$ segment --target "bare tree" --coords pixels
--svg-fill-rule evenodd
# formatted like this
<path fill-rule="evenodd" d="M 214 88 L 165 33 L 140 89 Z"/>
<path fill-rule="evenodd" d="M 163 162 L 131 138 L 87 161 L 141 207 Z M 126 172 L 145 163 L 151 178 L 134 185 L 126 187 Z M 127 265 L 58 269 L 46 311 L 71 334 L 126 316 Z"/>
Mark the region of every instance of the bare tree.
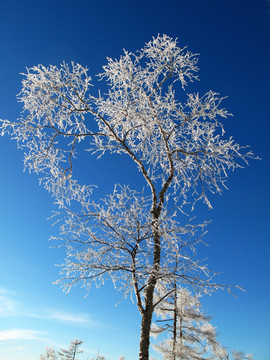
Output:
<path fill-rule="evenodd" d="M 78 64 L 45 67 L 40 65 L 27 70 L 19 99 L 24 105 L 24 112 L 18 122 L 1 121 L 0 128 L 3 134 L 10 133 L 25 153 L 25 166 L 40 175 L 43 186 L 51 193 L 59 207 L 67 211 L 67 217 L 62 225 L 62 238 L 65 242 L 68 254 L 62 273 L 62 282 L 67 288 L 81 281 L 86 287 L 90 287 L 92 282 L 99 283 L 110 277 L 118 287 L 127 293 L 134 289 L 141 317 L 140 360 L 147 360 L 149 356 L 149 338 L 152 316 L 154 309 L 153 294 L 158 279 L 173 276 L 183 283 L 198 287 L 205 293 L 219 287 L 208 279 L 208 269 L 196 259 L 193 253 L 197 240 L 191 240 L 197 230 L 205 226 L 178 223 L 180 213 L 186 203 L 195 204 L 199 199 L 212 207 L 206 192 L 221 193 L 229 169 L 233 170 L 245 164 L 252 153 L 245 150 L 231 139 L 224 137 L 224 130 L 219 118 L 225 118 L 230 114 L 221 107 L 222 97 L 211 90 L 202 96 L 198 94 L 185 94 L 187 82 L 197 79 L 197 56 L 178 46 L 177 41 L 164 35 L 155 37 L 136 53 L 125 51 L 118 61 L 110 59 L 99 76 L 101 80 L 107 80 L 108 92 L 96 95 L 90 92 L 92 81 L 86 69 Z M 114 193 L 101 202 L 94 201 L 92 197 L 93 187 L 79 184 L 73 176 L 74 161 L 79 142 L 91 154 L 102 155 L 106 152 L 129 156 L 131 162 L 135 163 L 142 178 L 147 186 L 144 191 L 136 191 L 124 186 L 116 187 Z"/>

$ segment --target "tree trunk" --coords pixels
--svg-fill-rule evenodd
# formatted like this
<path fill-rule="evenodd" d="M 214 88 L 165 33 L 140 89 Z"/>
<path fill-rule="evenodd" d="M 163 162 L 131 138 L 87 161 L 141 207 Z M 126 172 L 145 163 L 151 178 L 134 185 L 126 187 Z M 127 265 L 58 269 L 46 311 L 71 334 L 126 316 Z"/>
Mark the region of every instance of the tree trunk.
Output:
<path fill-rule="evenodd" d="M 177 329 L 177 289 L 176 280 L 174 283 L 174 312 L 173 329 L 173 355 L 172 360 L 176 360 L 176 347 Z"/>
<path fill-rule="evenodd" d="M 157 279 L 157 269 L 159 269 L 160 257 L 160 250 L 159 252 L 158 263 L 154 267 L 154 271 L 149 279 L 148 286 L 145 292 L 145 308 L 142 314 L 141 326 L 140 347 L 139 356 L 139 360 L 148 360 L 149 358 L 150 335 L 152 317 L 154 309 L 153 302 L 153 296 L 156 283 Z"/>
<path fill-rule="evenodd" d="M 140 343 L 139 360 L 148 360 L 149 358 L 150 335 L 151 323 L 152 319 L 153 309 L 154 308 L 150 309 L 152 308 L 146 310 L 143 314 L 141 324 L 141 330 Z"/>
<path fill-rule="evenodd" d="M 182 315 L 180 315 L 179 327 L 180 331 L 180 337 L 181 351 L 181 355 L 183 350 L 183 348 L 182 350 L 183 339 L 182 340 L 183 336 L 182 323 Z M 180 360 L 182 360 L 183 356 L 182 358 L 182 354 Z"/>
<path fill-rule="evenodd" d="M 142 313 L 141 330 L 140 343 L 139 360 L 149 360 L 150 333 L 153 312 L 154 311 L 153 296 L 155 287 L 157 280 L 157 276 L 159 275 L 160 265 L 160 255 L 161 251 L 160 246 L 160 237 L 158 225 L 158 215 L 154 214 L 153 229 L 154 238 L 153 261 L 153 265 L 151 274 L 149 278 L 147 286 L 145 290 L 145 307 Z"/>

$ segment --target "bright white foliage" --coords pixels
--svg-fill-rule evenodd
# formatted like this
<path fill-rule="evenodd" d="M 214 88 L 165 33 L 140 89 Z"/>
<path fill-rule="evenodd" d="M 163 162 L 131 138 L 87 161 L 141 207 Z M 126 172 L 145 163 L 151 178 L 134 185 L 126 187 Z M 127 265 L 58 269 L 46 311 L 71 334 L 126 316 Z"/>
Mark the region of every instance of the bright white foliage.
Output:
<path fill-rule="evenodd" d="M 69 279 L 66 289 L 79 282 L 83 282 L 85 287 L 89 288 L 93 279 L 96 286 L 102 285 L 107 276 L 110 276 L 117 288 L 123 292 L 123 296 L 132 293 L 135 281 L 141 294 L 147 281 L 153 265 L 153 251 L 154 243 L 152 227 L 151 198 L 125 187 L 118 186 L 111 195 L 107 196 L 101 204 L 95 204 L 84 208 L 84 212 L 77 214 L 68 211 L 64 222 L 61 227 L 62 237 L 66 244 L 68 256 L 62 274 Z M 159 277 L 166 279 L 171 277 L 172 273 L 175 278 L 181 278 L 181 282 L 187 284 L 193 283 L 194 287 L 205 288 L 208 292 L 216 289 L 220 286 L 211 284 L 211 278 L 206 267 L 193 259 L 196 252 L 195 247 L 200 238 L 195 237 L 196 232 L 203 230 L 206 224 L 196 226 L 188 223 L 184 226 L 180 226 L 172 214 L 164 210 L 158 222 L 159 232 L 161 237 L 162 251 L 161 267 Z M 207 276 L 193 277 L 199 270 Z M 209 283 L 209 290 L 206 284 Z"/>
<path fill-rule="evenodd" d="M 135 275 L 142 288 L 153 262 L 153 210 L 159 213 L 158 227 L 162 241 L 162 262 L 164 266 L 163 275 L 170 272 L 179 253 L 181 258 L 177 260 L 182 269 L 181 276 L 197 270 L 208 271 L 185 252 L 196 229 L 190 225 L 186 227 L 179 226 L 168 206 L 179 208 L 187 200 L 194 202 L 201 198 L 211 207 L 205 191 L 220 192 L 226 176 L 226 169 L 239 167 L 239 159 L 245 160 L 253 154 L 240 154 L 241 147 L 231 139 L 221 139 L 224 129 L 218 118 L 229 116 L 227 111 L 219 106 L 223 98 L 211 91 L 202 96 L 198 94 L 186 94 L 186 100 L 179 102 L 178 98 L 185 98 L 178 95 L 177 82 L 184 89 L 189 81 L 197 79 L 197 57 L 179 46 L 176 41 L 165 35 L 152 39 L 142 50 L 134 54 L 125 51 L 118 61 L 110 59 L 99 76 L 108 82 L 108 94 L 96 96 L 91 94 L 91 79 L 86 68 L 72 62 L 71 67 L 64 63 L 59 67 L 39 65 L 27 70 L 19 98 L 24 106 L 24 113 L 18 122 L 1 121 L 2 134 L 9 131 L 25 153 L 25 166 L 40 175 L 44 187 L 51 192 L 60 207 L 70 206 L 73 199 L 81 205 L 81 214 L 73 214 L 71 207 L 61 231 L 68 236 L 68 257 L 64 271 L 72 283 L 82 280 L 89 284 L 93 278 L 103 281 L 103 274 L 110 274 L 115 282 L 121 278 L 128 289 L 134 285 L 134 265 L 136 271 Z M 73 165 L 77 144 L 83 139 L 87 152 L 103 154 L 107 151 L 128 154 L 137 165 L 151 191 L 150 198 L 125 188 L 117 188 L 113 194 L 108 196 L 102 205 L 91 201 L 92 186 L 80 185 L 72 175 Z M 188 241 L 183 240 L 183 234 L 189 234 Z M 76 251 L 76 242 L 80 250 Z"/>
<path fill-rule="evenodd" d="M 164 35 L 155 37 L 136 53 L 125 51 L 119 60 L 109 59 L 98 79 L 107 82 L 108 90 L 103 93 L 95 92 L 87 68 L 77 64 L 44 67 L 40 65 L 27 69 L 19 99 L 25 107 L 21 117 L 16 123 L 0 119 L 0 134 L 10 133 L 25 154 L 25 167 L 39 175 L 41 183 L 53 196 L 60 209 L 67 212 L 61 228 L 63 241 L 67 249 L 67 257 L 63 266 L 62 280 L 67 288 L 81 281 L 88 288 L 94 280 L 98 286 L 109 276 L 126 295 L 133 288 L 136 295 L 137 305 L 142 315 L 151 320 L 152 306 L 145 307 L 146 302 L 151 305 L 156 281 L 160 279 L 176 281 L 209 292 L 221 287 L 211 283 L 207 268 L 196 259 L 196 245 L 200 240 L 200 233 L 206 224 L 196 225 L 178 223 L 179 213 L 185 203 L 195 204 L 199 199 L 211 207 L 207 192 L 220 193 L 225 185 L 227 171 L 240 167 L 253 157 L 252 152 L 247 152 L 231 138 L 225 138 L 221 119 L 230 115 L 221 105 L 223 98 L 212 90 L 203 95 L 185 93 L 188 82 L 198 79 L 197 57 L 185 48 L 180 48 L 176 40 Z M 137 192 L 127 187 L 116 186 L 114 193 L 99 203 L 92 198 L 93 184 L 81 185 L 73 176 L 73 164 L 75 157 L 80 155 L 78 145 L 81 141 L 88 153 L 101 156 L 106 152 L 128 155 L 136 165 L 147 186 L 143 192 Z"/>
<path fill-rule="evenodd" d="M 88 74 L 88 70 L 80 65 L 72 63 L 70 68 L 65 62 L 60 67 L 39 65 L 27 70 L 19 98 L 24 106 L 24 114 L 16 124 L 4 120 L 1 124 L 2 133 L 11 132 L 12 136 L 25 151 L 25 166 L 38 173 L 43 173 L 43 184 L 62 206 L 71 200 L 86 201 L 91 191 L 88 187 L 78 185 L 72 177 L 72 163 L 77 143 L 84 139 L 86 143 L 86 147 L 91 153 L 98 152 L 102 154 L 106 151 L 129 154 L 138 165 L 146 178 L 152 190 L 156 184 L 164 184 L 173 169 L 172 189 L 179 195 L 186 196 L 189 190 L 194 190 L 194 200 L 201 198 L 210 206 L 205 190 L 219 193 L 226 177 L 226 169 L 233 169 L 240 166 L 236 160 L 240 158 L 245 161 L 252 153 L 240 154 L 241 147 L 231 139 L 221 139 L 224 129 L 218 118 L 228 116 L 228 112 L 219 106 L 223 98 L 211 90 L 204 95 L 194 94 L 187 94 L 185 101 L 179 102 L 178 98 L 177 81 L 184 89 L 188 82 L 197 79 L 197 57 L 179 46 L 176 41 L 164 35 L 153 39 L 140 51 L 134 54 L 125 51 L 118 61 L 110 58 L 99 78 L 107 80 L 109 89 L 107 94 L 96 96 L 91 94 L 91 78 Z"/>

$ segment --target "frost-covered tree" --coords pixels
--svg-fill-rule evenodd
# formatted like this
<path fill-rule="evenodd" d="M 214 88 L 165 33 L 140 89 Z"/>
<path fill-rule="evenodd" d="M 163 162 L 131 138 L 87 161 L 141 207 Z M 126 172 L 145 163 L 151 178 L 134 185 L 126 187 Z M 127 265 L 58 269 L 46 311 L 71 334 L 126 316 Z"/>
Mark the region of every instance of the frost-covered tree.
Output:
<path fill-rule="evenodd" d="M 234 360 L 253 360 L 253 354 L 249 353 L 246 353 L 246 355 L 243 351 L 235 350 L 233 352 L 232 350 L 232 355 Z"/>
<path fill-rule="evenodd" d="M 58 353 L 60 356 L 60 360 L 77 360 L 76 355 L 83 352 L 84 351 L 79 349 L 79 348 L 83 341 L 76 339 L 74 339 L 71 343 L 68 349 L 62 349 L 62 347 Z"/>
<path fill-rule="evenodd" d="M 219 359 L 224 360 L 230 360 L 228 359 L 237 360 L 252 360 L 254 359 L 253 354 L 249 353 L 246 353 L 246 354 L 242 351 L 238 350 L 234 350 L 231 352 L 231 356 L 228 352 L 224 356 Z"/>
<path fill-rule="evenodd" d="M 99 354 L 99 351 L 97 355 L 97 356 L 91 359 L 92 360 L 105 360 L 107 359 L 103 356 Z M 118 360 L 125 360 L 125 357 L 124 356 L 120 356 Z"/>
<path fill-rule="evenodd" d="M 103 356 L 99 354 L 99 351 L 97 355 L 97 356 L 92 358 L 91 360 L 105 360 L 107 359 Z"/>
<path fill-rule="evenodd" d="M 2 135 L 8 132 L 25 154 L 25 167 L 39 175 L 41 183 L 52 195 L 59 206 L 66 214 L 61 230 L 61 239 L 66 246 L 67 256 L 62 271 L 61 280 L 66 289 L 80 282 L 89 289 L 93 281 L 97 286 L 110 277 L 118 289 L 126 294 L 134 290 L 141 318 L 140 360 L 147 360 L 149 356 L 149 336 L 154 305 L 153 296 L 157 280 L 172 276 L 180 282 L 199 288 L 204 293 L 219 287 L 209 281 L 207 268 L 194 257 L 196 231 L 204 226 L 195 226 L 190 223 L 178 222 L 185 203 L 193 205 L 200 200 L 212 207 L 207 193 L 221 193 L 227 177 L 227 170 L 233 170 L 245 164 L 252 153 L 245 150 L 230 137 L 226 139 L 221 119 L 230 115 L 221 105 L 223 98 L 212 90 L 203 95 L 185 93 L 187 83 L 198 79 L 197 57 L 185 48 L 180 48 L 176 40 L 164 35 L 155 37 L 136 53 L 125 51 L 118 61 L 109 58 L 99 78 L 107 83 L 108 89 L 103 93 L 94 91 L 87 68 L 75 63 L 47 67 L 39 65 L 27 70 L 19 97 L 25 110 L 17 122 L 1 120 L 0 129 Z M 80 184 L 74 177 L 75 158 L 79 156 L 83 148 L 91 155 L 118 154 L 120 162 L 124 154 L 136 165 L 141 178 L 145 183 L 144 190 L 131 188 L 122 184 L 102 201 L 97 201 L 92 185 Z"/>
<path fill-rule="evenodd" d="M 242 351 L 237 350 L 233 350 L 232 353 L 233 359 L 236 360 L 253 360 L 253 354 L 249 353 L 246 354 Z"/>
<path fill-rule="evenodd" d="M 156 306 L 155 311 L 157 318 L 156 323 L 153 324 L 151 331 L 152 335 L 155 337 L 161 334 L 165 334 L 169 333 L 165 340 L 159 344 L 154 346 L 155 349 L 163 354 L 164 359 L 173 360 L 179 359 L 184 360 L 195 359 L 197 360 L 218 358 L 225 357 L 226 351 L 219 343 L 216 338 L 216 333 L 215 328 L 211 325 L 209 317 L 204 314 L 198 295 L 192 295 L 186 288 L 178 288 L 176 282 L 172 284 L 166 284 L 159 282 L 156 288 L 155 297 Z"/>
<path fill-rule="evenodd" d="M 58 360 L 58 356 L 57 353 L 54 348 L 50 347 L 46 347 L 45 352 L 44 354 L 40 355 L 40 356 L 39 360 Z"/>

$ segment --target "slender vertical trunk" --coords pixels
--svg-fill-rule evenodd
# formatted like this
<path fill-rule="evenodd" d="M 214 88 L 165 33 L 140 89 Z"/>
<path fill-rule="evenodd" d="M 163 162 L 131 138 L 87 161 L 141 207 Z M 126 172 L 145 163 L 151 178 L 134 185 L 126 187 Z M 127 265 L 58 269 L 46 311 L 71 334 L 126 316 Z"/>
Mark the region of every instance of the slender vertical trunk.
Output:
<path fill-rule="evenodd" d="M 174 312 L 173 329 L 173 358 L 171 359 L 175 360 L 176 358 L 176 348 L 177 330 L 177 286 L 175 281 L 174 286 Z"/>
<path fill-rule="evenodd" d="M 179 327 L 180 331 L 180 336 L 179 334 L 180 338 L 181 353 L 181 355 L 183 351 L 182 347 L 183 341 L 182 337 L 183 338 L 182 323 L 182 315 L 180 315 Z M 180 360 L 181 360 L 183 359 L 182 354 Z"/>
<path fill-rule="evenodd" d="M 72 359 L 73 360 L 75 360 L 76 352 L 77 348 L 76 344 L 73 352 Z"/>
<path fill-rule="evenodd" d="M 153 308 L 151 307 L 147 309 L 146 309 L 142 316 L 141 327 L 140 346 L 139 356 L 139 360 L 148 360 L 149 358 L 150 335 L 151 324 L 152 320 Z"/>
<path fill-rule="evenodd" d="M 142 313 L 141 329 L 140 344 L 139 356 L 139 360 L 149 360 L 150 333 L 153 312 L 154 310 L 153 297 L 158 274 L 159 274 L 160 264 L 160 255 L 161 251 L 160 246 L 160 237 L 158 223 L 158 215 L 154 214 L 153 227 L 154 246 L 153 253 L 153 262 L 152 271 L 147 284 L 145 291 L 145 307 Z"/>

